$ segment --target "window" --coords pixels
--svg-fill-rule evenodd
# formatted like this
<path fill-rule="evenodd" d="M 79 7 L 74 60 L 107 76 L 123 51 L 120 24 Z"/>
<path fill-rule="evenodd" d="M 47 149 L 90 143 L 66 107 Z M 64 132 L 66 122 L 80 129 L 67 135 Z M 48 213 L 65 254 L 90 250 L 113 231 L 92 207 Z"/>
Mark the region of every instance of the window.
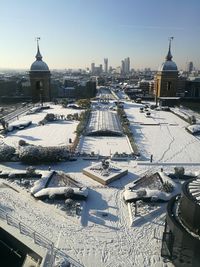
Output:
<path fill-rule="evenodd" d="M 171 90 L 172 82 L 170 81 L 168 82 L 167 83 L 167 91 L 170 91 Z"/>

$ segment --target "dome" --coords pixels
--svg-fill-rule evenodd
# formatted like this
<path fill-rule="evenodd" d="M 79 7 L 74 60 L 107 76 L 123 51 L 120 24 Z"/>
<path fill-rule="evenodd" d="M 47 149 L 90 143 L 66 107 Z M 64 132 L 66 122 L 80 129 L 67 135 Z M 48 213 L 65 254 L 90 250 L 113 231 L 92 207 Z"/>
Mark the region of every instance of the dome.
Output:
<path fill-rule="evenodd" d="M 40 52 L 38 41 L 40 39 L 37 39 L 37 53 L 35 57 L 36 59 L 37 60 L 33 62 L 31 66 L 30 71 L 49 71 L 48 65 L 42 60 L 42 56 Z"/>
<path fill-rule="evenodd" d="M 32 63 L 30 70 L 31 71 L 49 71 L 48 65 L 43 61 L 41 60 L 36 60 L 36 61 Z"/>
<path fill-rule="evenodd" d="M 161 66 L 159 67 L 159 71 L 178 71 L 178 70 L 177 66 L 175 62 L 171 60 L 166 60 L 168 61 L 163 62 Z"/>
<path fill-rule="evenodd" d="M 173 39 L 173 37 L 170 37 L 169 40 L 169 49 L 165 59 L 166 59 L 166 61 L 162 63 L 163 64 L 159 67 L 158 71 L 172 71 L 177 72 L 178 70 L 176 63 L 173 61 L 172 60 L 173 57 L 171 53 L 171 42 Z"/>

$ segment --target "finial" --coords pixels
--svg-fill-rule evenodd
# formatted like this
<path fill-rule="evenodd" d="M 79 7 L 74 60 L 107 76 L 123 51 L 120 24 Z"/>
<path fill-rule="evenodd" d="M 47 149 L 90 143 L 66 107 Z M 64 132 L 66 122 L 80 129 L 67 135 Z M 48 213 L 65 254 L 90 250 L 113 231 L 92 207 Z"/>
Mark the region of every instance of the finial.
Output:
<path fill-rule="evenodd" d="M 39 41 L 41 38 L 40 37 L 36 37 L 37 45 L 37 50 L 36 59 L 38 60 L 42 60 L 42 56 L 40 52 L 39 45 Z"/>
<path fill-rule="evenodd" d="M 171 50 L 171 41 L 175 38 L 173 37 L 169 37 L 169 48 L 168 53 L 166 57 L 167 62 L 168 61 L 171 61 L 172 57 Z"/>

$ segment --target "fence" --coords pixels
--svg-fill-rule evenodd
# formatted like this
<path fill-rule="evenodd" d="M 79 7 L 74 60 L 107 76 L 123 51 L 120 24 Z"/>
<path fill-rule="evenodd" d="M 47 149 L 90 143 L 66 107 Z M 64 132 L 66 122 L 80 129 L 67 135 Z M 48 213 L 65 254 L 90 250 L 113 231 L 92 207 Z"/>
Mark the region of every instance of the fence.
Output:
<path fill-rule="evenodd" d="M 49 259 L 45 266 L 46 267 L 51 267 L 53 266 L 55 257 L 61 257 L 65 259 L 70 265 L 68 266 L 73 267 L 84 267 L 84 266 L 80 264 L 61 250 L 55 247 L 54 248 L 54 243 L 39 233 L 23 223 L 16 218 L 10 215 L 4 210 L 0 207 L 0 219 L 5 220 L 8 225 L 15 227 L 20 230 L 19 231 L 21 235 L 22 234 L 28 236 L 33 239 L 34 243 L 47 249 L 48 251 Z"/>

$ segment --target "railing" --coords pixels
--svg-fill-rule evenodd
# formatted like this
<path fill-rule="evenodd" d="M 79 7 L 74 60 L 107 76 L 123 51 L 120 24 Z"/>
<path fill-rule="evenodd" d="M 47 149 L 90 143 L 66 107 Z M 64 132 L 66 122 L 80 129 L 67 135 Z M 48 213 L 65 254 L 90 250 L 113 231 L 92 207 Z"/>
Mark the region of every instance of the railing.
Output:
<path fill-rule="evenodd" d="M 3 119 L 8 122 L 11 122 L 18 117 L 25 113 L 35 105 L 31 104 L 27 105 L 29 106 L 22 107 L 15 110 L 9 113 L 2 117 L 2 119 Z"/>
<path fill-rule="evenodd" d="M 80 264 L 61 250 L 55 247 L 54 248 L 54 243 L 39 233 L 23 223 L 16 218 L 10 215 L 4 210 L 0 207 L 0 219 L 5 220 L 8 225 L 18 228 L 21 234 L 28 236 L 33 239 L 34 243 L 47 249 L 48 251 L 49 259 L 45 266 L 46 267 L 52 267 L 56 256 L 64 258 L 70 265 L 70 267 L 84 267 L 84 266 Z"/>

